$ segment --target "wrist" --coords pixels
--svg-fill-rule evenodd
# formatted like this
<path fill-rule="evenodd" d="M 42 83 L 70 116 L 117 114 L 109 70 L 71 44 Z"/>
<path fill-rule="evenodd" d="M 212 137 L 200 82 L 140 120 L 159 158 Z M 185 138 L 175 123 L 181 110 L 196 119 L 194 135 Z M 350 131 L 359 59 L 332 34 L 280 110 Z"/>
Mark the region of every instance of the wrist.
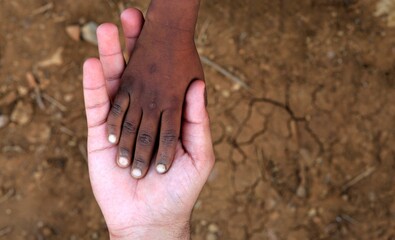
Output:
<path fill-rule="evenodd" d="M 190 225 L 189 221 L 187 222 L 178 223 L 167 225 L 161 225 L 141 226 L 137 226 L 129 228 L 118 230 L 113 230 L 109 229 L 110 240 L 128 240 L 132 239 L 141 240 L 158 240 L 162 239 L 175 240 L 190 240 Z"/>
<path fill-rule="evenodd" d="M 152 22 L 165 28 L 175 29 L 194 32 L 197 20 L 200 3 L 200 0 L 152 0 L 147 12 L 146 18 L 148 22 Z"/>

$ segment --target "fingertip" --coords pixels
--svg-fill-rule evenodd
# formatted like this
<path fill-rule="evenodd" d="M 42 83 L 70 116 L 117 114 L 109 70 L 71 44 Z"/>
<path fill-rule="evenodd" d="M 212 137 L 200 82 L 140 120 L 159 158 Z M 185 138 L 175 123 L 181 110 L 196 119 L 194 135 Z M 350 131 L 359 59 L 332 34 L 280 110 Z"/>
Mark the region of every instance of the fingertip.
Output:
<path fill-rule="evenodd" d="M 96 67 L 99 63 L 100 65 L 100 60 L 96 58 L 89 58 L 85 60 L 83 64 L 83 69 L 84 71 L 93 68 L 91 67 Z"/>
<path fill-rule="evenodd" d="M 162 174 L 164 174 L 167 170 L 166 165 L 159 163 L 161 164 L 157 164 L 156 169 L 157 173 Z"/>
<path fill-rule="evenodd" d="M 134 179 L 139 179 L 143 177 L 142 171 L 138 168 L 133 168 L 131 172 L 132 177 L 136 178 Z"/>
<path fill-rule="evenodd" d="M 196 99 L 201 99 L 201 95 L 202 96 L 206 97 L 205 88 L 206 90 L 205 82 L 202 80 L 194 80 L 190 85 L 187 94 L 187 100 L 192 101 L 196 101 Z M 200 96 L 197 95 L 200 94 Z"/>
<path fill-rule="evenodd" d="M 101 84 L 101 80 L 103 79 L 103 75 L 100 60 L 96 58 L 88 58 L 83 64 L 83 78 L 84 88 L 85 86 L 92 87 L 89 85 L 94 85 Z"/>
<path fill-rule="evenodd" d="M 121 157 L 123 156 L 119 157 L 118 162 L 119 167 L 124 168 L 128 167 L 129 165 L 129 159 L 126 157 Z"/>
<path fill-rule="evenodd" d="M 141 11 L 135 8 L 128 8 L 121 13 L 121 21 L 123 26 L 124 26 L 125 35 L 130 38 L 133 37 L 133 38 L 137 37 L 140 33 L 144 19 L 143 15 Z M 126 26 L 128 27 L 126 29 L 125 26 Z"/>
<path fill-rule="evenodd" d="M 104 24 L 100 24 L 97 29 L 97 35 L 101 37 L 105 37 L 109 35 L 118 34 L 118 28 L 115 24 L 111 23 L 102 23 Z"/>

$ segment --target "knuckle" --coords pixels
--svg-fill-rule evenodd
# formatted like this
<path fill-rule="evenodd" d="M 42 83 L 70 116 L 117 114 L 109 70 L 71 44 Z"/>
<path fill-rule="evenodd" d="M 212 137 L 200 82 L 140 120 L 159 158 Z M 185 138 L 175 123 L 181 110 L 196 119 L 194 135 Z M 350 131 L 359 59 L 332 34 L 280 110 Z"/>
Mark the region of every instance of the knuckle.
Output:
<path fill-rule="evenodd" d="M 166 153 L 162 153 L 164 152 L 160 153 L 159 160 L 159 162 L 163 163 L 167 163 L 170 162 L 170 156 Z"/>
<path fill-rule="evenodd" d="M 161 142 L 166 145 L 173 145 L 178 139 L 178 137 L 176 133 L 174 132 L 176 131 L 165 131 L 162 136 L 161 138 Z"/>
<path fill-rule="evenodd" d="M 125 121 L 123 125 L 123 129 L 126 134 L 135 134 L 137 131 L 137 124 L 134 123 L 129 121 Z"/>
<path fill-rule="evenodd" d="M 127 147 L 121 146 L 120 145 L 119 150 L 120 154 L 126 156 L 124 155 L 129 155 L 129 149 Z"/>
<path fill-rule="evenodd" d="M 146 145 L 151 145 L 153 141 L 153 139 L 151 135 L 146 133 L 141 133 L 138 138 L 139 142 L 143 145 L 148 146 Z"/>
<path fill-rule="evenodd" d="M 121 115 L 122 111 L 122 106 L 118 103 L 114 103 L 111 109 L 111 113 L 115 116 L 117 116 Z"/>
<path fill-rule="evenodd" d="M 151 110 L 155 110 L 157 107 L 157 105 L 155 101 L 153 101 L 148 104 L 148 109 Z"/>
<path fill-rule="evenodd" d="M 144 166 L 146 165 L 146 161 L 141 157 L 139 156 L 135 158 L 134 161 L 134 165 L 140 166 Z"/>

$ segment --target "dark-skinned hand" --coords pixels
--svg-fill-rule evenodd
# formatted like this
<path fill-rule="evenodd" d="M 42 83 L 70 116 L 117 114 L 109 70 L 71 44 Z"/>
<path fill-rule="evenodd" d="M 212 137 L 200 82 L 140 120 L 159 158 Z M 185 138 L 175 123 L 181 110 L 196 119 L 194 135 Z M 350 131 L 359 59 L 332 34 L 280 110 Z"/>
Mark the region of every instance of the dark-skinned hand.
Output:
<path fill-rule="evenodd" d="M 124 169 L 131 165 L 131 173 L 134 178 L 141 178 L 145 176 L 152 161 L 158 173 L 164 173 L 168 171 L 174 158 L 177 144 L 179 140 L 181 127 L 183 106 L 186 92 L 191 82 L 197 79 L 204 80 L 204 75 L 200 61 L 194 42 L 194 26 L 193 19 L 188 21 L 193 22 L 186 27 L 175 25 L 156 17 L 154 9 L 148 15 L 142 31 L 137 41 L 132 55 L 122 76 L 108 76 L 116 81 L 121 77 L 121 84 L 115 97 L 112 101 L 112 106 L 107 119 L 108 139 L 111 144 L 118 144 L 117 164 Z M 102 54 L 101 58 L 109 57 Z"/>

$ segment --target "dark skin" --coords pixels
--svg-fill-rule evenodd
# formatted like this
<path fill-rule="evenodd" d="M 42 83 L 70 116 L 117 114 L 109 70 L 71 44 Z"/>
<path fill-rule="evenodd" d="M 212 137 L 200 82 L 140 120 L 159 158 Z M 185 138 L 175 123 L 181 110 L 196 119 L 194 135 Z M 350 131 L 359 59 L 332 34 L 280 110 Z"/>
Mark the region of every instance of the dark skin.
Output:
<path fill-rule="evenodd" d="M 173 161 L 180 134 L 184 98 L 188 87 L 192 81 L 197 79 L 204 80 L 204 74 L 194 42 L 194 34 L 199 6 L 199 0 L 152 0 L 143 29 L 136 44 L 136 47 L 121 78 L 121 85 L 112 105 L 107 121 L 107 126 L 110 143 L 118 144 L 118 166 L 125 168 L 132 165 L 131 175 L 136 178 L 143 178 L 150 167 L 151 161 L 155 161 L 154 166 L 158 173 L 164 173 L 168 171 Z"/>

